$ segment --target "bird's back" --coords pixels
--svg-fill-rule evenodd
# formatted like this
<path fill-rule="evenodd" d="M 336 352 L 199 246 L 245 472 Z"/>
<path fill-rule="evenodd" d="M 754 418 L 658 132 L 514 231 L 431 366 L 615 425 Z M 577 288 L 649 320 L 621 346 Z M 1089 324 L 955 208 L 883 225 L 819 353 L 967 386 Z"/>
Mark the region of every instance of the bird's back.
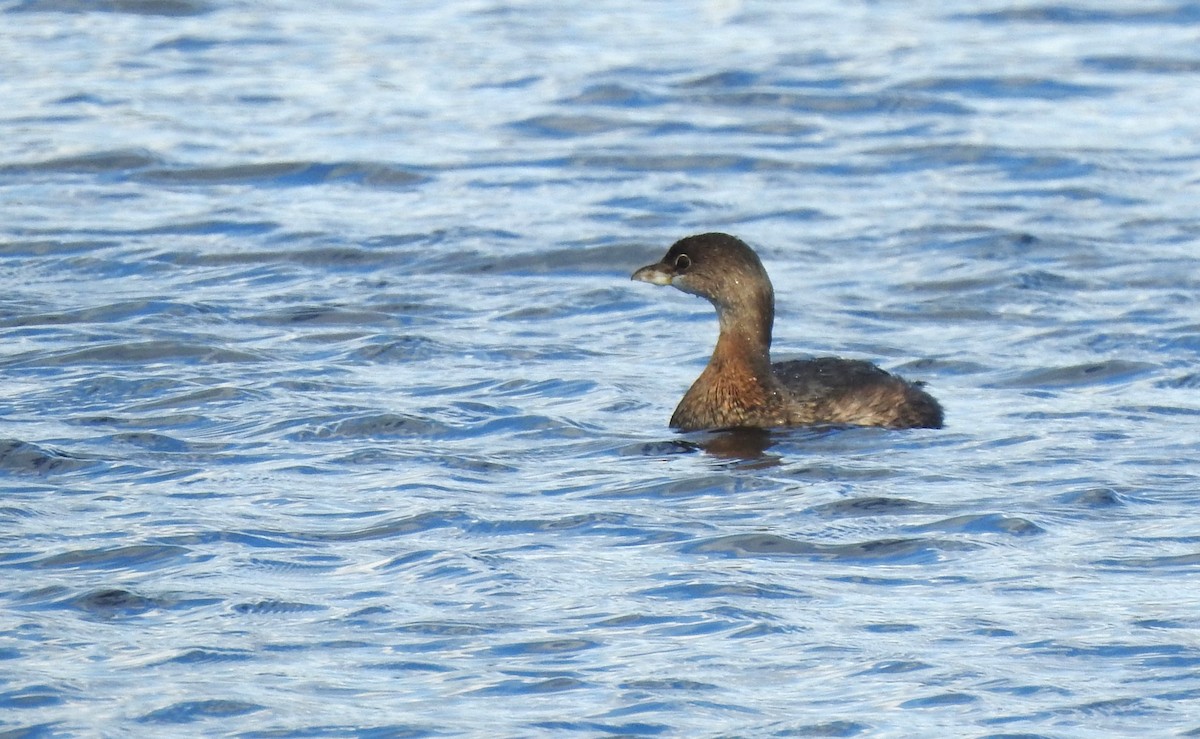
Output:
<path fill-rule="evenodd" d="M 869 362 L 830 357 L 781 362 L 771 365 L 775 376 L 786 389 L 798 411 L 812 418 L 811 423 L 826 423 L 903 428 L 941 428 L 943 421 L 943 412 L 937 401 L 917 385 L 891 374 Z"/>

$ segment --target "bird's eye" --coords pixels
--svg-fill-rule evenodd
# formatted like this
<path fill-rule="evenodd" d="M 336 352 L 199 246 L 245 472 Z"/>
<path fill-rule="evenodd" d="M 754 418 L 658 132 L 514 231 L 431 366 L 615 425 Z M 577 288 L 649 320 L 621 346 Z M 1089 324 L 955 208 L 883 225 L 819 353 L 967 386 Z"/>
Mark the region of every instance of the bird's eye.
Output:
<path fill-rule="evenodd" d="M 692 265 L 692 260 L 685 254 L 680 254 L 675 258 L 674 265 L 676 270 L 682 272 L 687 270 Z"/>

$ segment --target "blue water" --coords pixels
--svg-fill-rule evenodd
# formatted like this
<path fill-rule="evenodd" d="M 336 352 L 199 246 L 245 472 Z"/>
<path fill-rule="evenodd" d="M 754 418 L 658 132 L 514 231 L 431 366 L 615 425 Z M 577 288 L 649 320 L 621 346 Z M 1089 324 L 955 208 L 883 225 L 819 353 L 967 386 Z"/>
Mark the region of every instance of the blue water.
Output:
<path fill-rule="evenodd" d="M 779 3 L 755 2 L 240 2 L 236 0 L 0 0 L 0 368 L 0 731 L 6 736 L 1091 736 L 1200 734 L 1200 280 L 1196 258 L 1200 229 L 1200 9 L 1188 2 Z M 926 383 L 948 412 L 943 431 L 800 430 L 753 438 L 671 432 L 669 414 L 712 350 L 717 322 L 703 300 L 628 280 L 679 237 L 709 229 L 734 232 L 758 248 L 777 287 L 776 358 L 829 353 L 868 359 Z"/>

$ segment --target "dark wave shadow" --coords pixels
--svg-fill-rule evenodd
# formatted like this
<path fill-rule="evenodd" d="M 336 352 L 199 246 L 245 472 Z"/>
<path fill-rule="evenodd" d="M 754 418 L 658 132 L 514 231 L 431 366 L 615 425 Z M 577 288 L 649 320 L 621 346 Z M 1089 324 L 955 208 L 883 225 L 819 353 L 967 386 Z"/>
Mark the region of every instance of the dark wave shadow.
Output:
<path fill-rule="evenodd" d="M 796 556 L 819 561 L 842 561 L 863 564 L 925 564 L 942 560 L 950 553 L 977 550 L 980 545 L 965 541 L 917 537 L 885 538 L 840 544 L 828 544 L 767 533 L 748 533 L 717 536 L 699 540 L 682 548 L 689 553 L 735 557 Z"/>
<path fill-rule="evenodd" d="M 212 4 L 203 0 L 25 0 L 5 11 L 10 13 L 27 12 L 93 13 L 97 12 L 149 16 L 177 17 L 202 15 L 212 11 Z"/>

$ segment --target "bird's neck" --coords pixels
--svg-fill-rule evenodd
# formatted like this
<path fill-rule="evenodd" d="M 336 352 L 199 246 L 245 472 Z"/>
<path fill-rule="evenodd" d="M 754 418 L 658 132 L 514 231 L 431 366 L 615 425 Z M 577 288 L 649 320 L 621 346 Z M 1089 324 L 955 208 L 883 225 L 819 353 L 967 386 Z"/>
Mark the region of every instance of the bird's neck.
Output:
<path fill-rule="evenodd" d="M 772 337 L 773 313 L 773 297 L 769 294 L 748 303 L 731 307 L 718 307 L 720 333 L 710 361 L 710 366 L 717 365 L 724 367 L 728 371 L 744 371 L 765 379 L 770 375 L 770 348 Z"/>
<path fill-rule="evenodd" d="M 737 321 L 722 313 L 721 332 L 712 355 L 706 367 L 684 396 L 670 421 L 673 427 L 691 429 L 776 425 L 777 419 L 770 415 L 778 404 L 780 389 L 770 365 L 771 320 L 769 316 L 747 316 L 744 312 L 737 315 Z"/>
<path fill-rule="evenodd" d="M 736 377 L 747 383 L 767 385 L 771 375 L 771 365 L 769 351 L 769 336 L 749 336 L 739 331 L 729 331 L 723 329 L 704 372 L 728 378 Z"/>

